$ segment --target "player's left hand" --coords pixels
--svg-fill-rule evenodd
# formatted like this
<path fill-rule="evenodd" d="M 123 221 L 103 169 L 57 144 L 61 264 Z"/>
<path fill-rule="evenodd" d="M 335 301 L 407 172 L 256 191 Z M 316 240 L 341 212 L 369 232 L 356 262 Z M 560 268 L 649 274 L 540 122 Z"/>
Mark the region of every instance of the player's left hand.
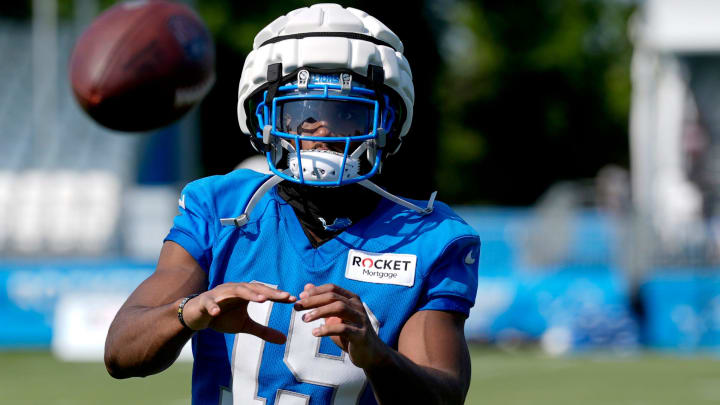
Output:
<path fill-rule="evenodd" d="M 304 322 L 310 322 L 322 318 L 326 319 L 325 324 L 313 330 L 313 335 L 317 337 L 328 336 L 343 350 L 348 353 L 353 364 L 363 369 L 373 366 L 383 358 L 382 353 L 388 348 L 383 341 L 378 337 L 362 302 L 357 295 L 334 284 L 326 284 L 319 286 L 307 284 L 300 296 L 300 300 L 294 304 L 297 311 L 314 309 L 303 316 Z"/>

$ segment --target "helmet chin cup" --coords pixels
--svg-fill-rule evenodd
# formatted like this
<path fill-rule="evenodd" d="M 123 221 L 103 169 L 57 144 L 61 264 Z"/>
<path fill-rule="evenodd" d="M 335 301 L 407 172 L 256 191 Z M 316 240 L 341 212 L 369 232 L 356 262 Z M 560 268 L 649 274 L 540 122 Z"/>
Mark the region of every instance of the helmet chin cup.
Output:
<path fill-rule="evenodd" d="M 298 162 L 297 153 L 292 153 L 288 154 L 287 163 L 292 176 L 296 179 L 301 181 L 328 182 L 327 186 L 337 186 L 338 181 L 342 172 L 342 180 L 347 180 L 355 178 L 358 176 L 360 165 L 359 159 L 350 156 L 345 159 L 342 153 L 326 150 L 304 150 L 300 152 L 300 162 Z M 343 160 L 345 160 L 344 171 L 343 168 Z"/>

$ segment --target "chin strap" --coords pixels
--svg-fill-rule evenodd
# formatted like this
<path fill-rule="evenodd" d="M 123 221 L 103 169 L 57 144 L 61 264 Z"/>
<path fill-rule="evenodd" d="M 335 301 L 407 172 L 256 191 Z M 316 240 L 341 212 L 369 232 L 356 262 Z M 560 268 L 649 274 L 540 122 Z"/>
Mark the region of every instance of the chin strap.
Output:
<path fill-rule="evenodd" d="M 285 179 L 277 175 L 274 175 L 267 180 L 255 191 L 242 214 L 234 218 L 221 218 L 220 221 L 223 226 L 230 226 L 241 227 L 247 224 L 249 220 L 249 215 L 261 198 L 273 187 Z"/>
<path fill-rule="evenodd" d="M 390 193 L 368 180 L 359 181 L 359 184 L 368 189 L 397 204 L 410 209 L 421 215 L 426 215 L 432 213 L 434 200 L 438 192 L 434 191 L 431 195 L 427 204 L 426 208 L 422 208 Z"/>
<path fill-rule="evenodd" d="M 284 179 L 277 175 L 273 175 L 267 180 L 255 191 L 242 214 L 234 218 L 220 218 L 221 226 L 227 226 L 242 227 L 248 223 L 250 218 L 249 216 L 256 205 L 265 194 L 273 187 L 284 180 Z M 432 193 L 425 209 L 390 193 L 368 180 L 359 181 L 360 185 L 397 204 L 412 210 L 421 215 L 426 215 L 432 213 L 434 201 L 438 191 Z M 335 223 L 327 227 L 333 227 Z M 321 219 L 325 225 L 325 221 Z"/>

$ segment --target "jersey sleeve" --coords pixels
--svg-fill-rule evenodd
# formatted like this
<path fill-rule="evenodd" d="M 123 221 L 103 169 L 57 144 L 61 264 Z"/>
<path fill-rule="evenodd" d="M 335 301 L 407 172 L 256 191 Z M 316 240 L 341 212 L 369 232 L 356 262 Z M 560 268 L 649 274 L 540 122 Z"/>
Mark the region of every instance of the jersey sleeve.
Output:
<path fill-rule="evenodd" d="M 478 282 L 478 268 L 480 249 L 480 239 L 476 236 L 468 236 L 456 240 L 450 243 L 435 263 L 424 281 L 423 290 L 419 302 L 418 310 L 437 310 L 459 312 L 469 316 L 470 308 L 474 305 Z"/>
<path fill-rule="evenodd" d="M 174 219 L 173 226 L 164 241 L 174 241 L 182 246 L 198 263 L 207 273 L 212 259 L 212 248 L 215 236 L 215 217 L 211 202 L 211 193 L 204 191 L 200 182 L 192 182 L 185 187 L 181 193 L 178 205 L 179 214 Z"/>

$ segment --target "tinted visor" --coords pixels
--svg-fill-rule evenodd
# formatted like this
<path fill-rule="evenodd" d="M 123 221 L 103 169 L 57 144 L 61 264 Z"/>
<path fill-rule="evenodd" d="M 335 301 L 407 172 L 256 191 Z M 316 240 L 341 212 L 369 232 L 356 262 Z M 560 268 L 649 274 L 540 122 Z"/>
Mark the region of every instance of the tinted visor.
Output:
<path fill-rule="evenodd" d="M 367 135 L 373 131 L 374 104 L 360 102 L 320 99 L 304 99 L 298 100 L 278 101 L 276 107 L 276 130 L 288 133 L 310 136 L 327 136 L 338 137 Z M 320 127 L 327 130 L 319 131 Z"/>

